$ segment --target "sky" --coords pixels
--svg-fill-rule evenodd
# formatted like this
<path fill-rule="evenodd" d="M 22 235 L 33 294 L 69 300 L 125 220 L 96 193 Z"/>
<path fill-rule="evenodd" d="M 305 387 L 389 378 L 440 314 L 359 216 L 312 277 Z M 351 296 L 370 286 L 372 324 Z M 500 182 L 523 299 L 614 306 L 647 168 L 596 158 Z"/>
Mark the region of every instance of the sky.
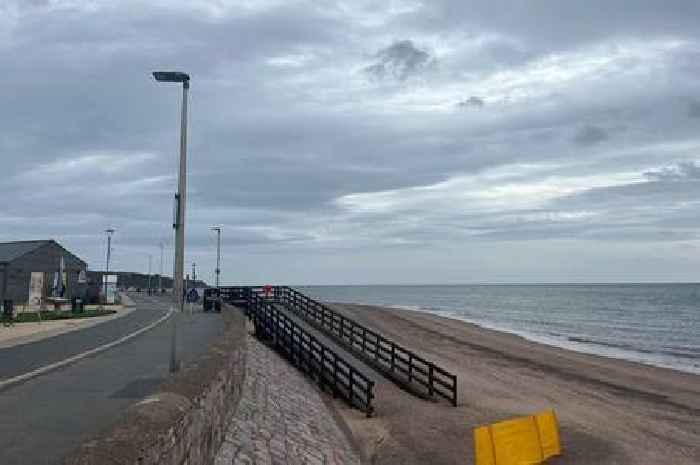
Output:
<path fill-rule="evenodd" d="M 213 283 L 216 253 L 215 225 L 222 228 L 222 284 L 367 284 L 699 281 L 700 267 L 700 2 L 640 0 L 533 1 L 455 0 L 322 1 L 270 0 L 1 0 L 0 9 L 0 241 L 54 238 L 98 269 L 105 268 L 105 229 L 114 227 L 112 269 L 147 272 L 160 270 L 160 244 L 164 243 L 164 272 L 170 274 L 173 250 L 172 205 L 177 183 L 181 89 L 175 84 L 157 84 L 150 74 L 156 70 L 181 70 L 191 75 L 186 227 L 186 268 L 196 262 L 199 276 Z"/>

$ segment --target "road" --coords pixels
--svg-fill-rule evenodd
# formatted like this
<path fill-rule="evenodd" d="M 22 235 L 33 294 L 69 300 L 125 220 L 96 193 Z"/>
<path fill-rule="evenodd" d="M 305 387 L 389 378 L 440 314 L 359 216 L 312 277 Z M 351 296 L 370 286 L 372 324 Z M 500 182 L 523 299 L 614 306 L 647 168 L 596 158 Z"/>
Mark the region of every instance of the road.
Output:
<path fill-rule="evenodd" d="M 96 434 L 113 426 L 125 408 L 155 391 L 157 387 L 169 374 L 170 322 L 168 321 L 118 346 L 65 367 L 3 390 L 0 394 L 0 465 L 54 465 L 60 463 L 65 455 Z M 5 379 L 85 351 L 120 338 L 162 317 L 168 311 L 169 299 L 131 295 L 138 309 L 124 317 L 75 332 L 60 335 L 38 342 L 0 350 L 0 379 Z M 181 359 L 186 363 L 205 352 L 209 342 L 224 330 L 220 314 L 195 312 L 192 316 L 182 314 L 179 338 Z"/>

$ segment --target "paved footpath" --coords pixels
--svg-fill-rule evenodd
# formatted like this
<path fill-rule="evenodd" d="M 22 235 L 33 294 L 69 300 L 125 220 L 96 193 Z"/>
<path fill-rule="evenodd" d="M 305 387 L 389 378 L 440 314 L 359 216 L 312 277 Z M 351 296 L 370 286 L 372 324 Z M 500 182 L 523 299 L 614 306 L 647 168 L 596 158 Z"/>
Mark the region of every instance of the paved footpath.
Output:
<path fill-rule="evenodd" d="M 248 351 L 246 378 L 243 395 L 236 413 L 230 424 L 224 443 L 218 454 L 215 465 L 276 465 L 289 464 L 330 465 L 361 464 L 359 457 L 338 425 L 330 409 L 324 402 L 315 386 L 283 358 L 253 337 L 248 335 Z"/>
<path fill-rule="evenodd" d="M 128 406 L 153 393 L 169 374 L 170 322 L 166 322 L 116 347 L 4 390 L 0 392 L 0 465 L 55 465 L 61 463 L 63 456 L 97 433 L 110 428 Z M 0 360 L 8 364 L 0 370 L 0 376 L 12 375 L 111 341 L 152 322 L 167 312 L 171 302 L 166 298 L 142 296 L 134 296 L 136 310 L 131 314 L 112 321 L 15 348 L 0 349 Z M 184 314 L 180 320 L 179 354 L 184 364 L 196 358 L 206 351 L 212 339 L 223 333 L 224 327 L 220 314 L 198 312 L 191 316 Z"/>

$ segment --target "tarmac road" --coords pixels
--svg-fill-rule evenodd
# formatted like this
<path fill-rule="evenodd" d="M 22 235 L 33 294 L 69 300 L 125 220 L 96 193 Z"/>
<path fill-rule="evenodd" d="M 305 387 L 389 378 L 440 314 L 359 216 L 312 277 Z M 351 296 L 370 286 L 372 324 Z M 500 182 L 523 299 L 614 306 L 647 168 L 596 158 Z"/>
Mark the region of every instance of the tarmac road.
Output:
<path fill-rule="evenodd" d="M 170 320 L 120 345 L 62 368 L 0 391 L 0 465 L 53 465 L 61 463 L 63 457 L 86 440 L 103 430 L 110 428 L 128 406 L 151 394 L 168 375 L 170 347 Z M 170 303 L 169 298 L 140 296 L 132 293 L 137 309 L 129 315 L 88 328 L 17 347 L 0 349 L 0 380 L 58 361 L 120 338 L 158 319 L 167 313 Z M 179 352 L 181 360 L 186 363 L 204 352 L 213 338 L 223 333 L 223 323 L 220 314 L 195 312 L 191 317 L 186 313 L 180 317 Z"/>

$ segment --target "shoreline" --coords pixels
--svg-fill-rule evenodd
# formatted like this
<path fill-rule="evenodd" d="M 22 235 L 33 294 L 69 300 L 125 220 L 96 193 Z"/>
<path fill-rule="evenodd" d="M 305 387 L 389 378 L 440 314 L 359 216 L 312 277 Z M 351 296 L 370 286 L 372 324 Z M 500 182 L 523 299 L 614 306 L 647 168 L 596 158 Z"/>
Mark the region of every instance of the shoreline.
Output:
<path fill-rule="evenodd" d="M 552 463 L 587 464 L 613 463 L 635 465 L 666 463 L 700 464 L 700 375 L 551 346 L 528 340 L 518 335 L 481 327 L 475 324 L 422 311 L 411 311 L 383 306 L 329 303 L 332 308 L 379 332 L 458 376 L 459 398 L 457 407 L 418 400 L 386 380 L 377 379 L 377 418 L 367 422 L 342 409 L 343 416 L 372 463 L 434 463 L 438 464 L 465 463 L 473 456 L 471 436 L 473 427 L 554 407 L 560 421 L 565 457 Z"/>
<path fill-rule="evenodd" d="M 700 376 L 700 354 L 696 357 L 684 355 L 667 354 L 629 347 L 618 346 L 588 339 L 589 335 L 539 335 L 532 332 L 513 329 L 494 323 L 469 319 L 461 316 L 454 310 L 431 310 L 415 305 L 405 305 L 377 304 L 358 302 L 329 301 L 330 304 L 347 305 L 355 305 L 373 307 L 425 314 L 453 321 L 459 321 L 486 330 L 513 336 L 548 347 L 552 347 L 577 353 L 591 355 L 608 359 L 631 362 L 646 366 L 667 369 L 672 371 Z M 697 362 L 690 365 L 680 365 L 671 361 L 666 362 L 661 359 L 665 357 L 679 357 Z"/>

